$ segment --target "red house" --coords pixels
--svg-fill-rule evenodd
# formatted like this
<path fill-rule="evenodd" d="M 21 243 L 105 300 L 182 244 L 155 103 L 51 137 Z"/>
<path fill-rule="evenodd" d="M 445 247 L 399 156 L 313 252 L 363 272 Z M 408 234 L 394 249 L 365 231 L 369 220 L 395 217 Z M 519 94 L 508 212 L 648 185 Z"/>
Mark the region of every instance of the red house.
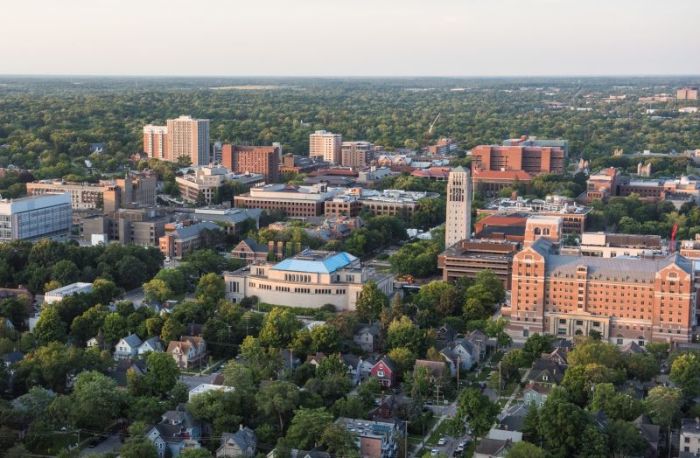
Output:
<path fill-rule="evenodd" d="M 385 356 L 375 363 L 370 372 L 370 376 L 377 378 L 383 387 L 390 388 L 395 385 L 397 377 L 397 371 L 395 365 L 391 359 Z"/>

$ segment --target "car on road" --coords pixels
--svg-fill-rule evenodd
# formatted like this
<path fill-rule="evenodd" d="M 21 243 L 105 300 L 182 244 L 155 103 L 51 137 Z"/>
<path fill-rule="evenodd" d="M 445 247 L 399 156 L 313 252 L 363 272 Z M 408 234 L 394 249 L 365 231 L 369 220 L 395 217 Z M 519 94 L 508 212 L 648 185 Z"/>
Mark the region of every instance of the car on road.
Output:
<path fill-rule="evenodd" d="M 434 448 L 433 448 L 430 453 L 430 456 L 438 456 L 439 452 L 438 449 Z"/>
<path fill-rule="evenodd" d="M 439 439 L 438 444 L 440 446 L 444 446 L 446 444 L 447 440 L 445 437 L 443 437 Z"/>

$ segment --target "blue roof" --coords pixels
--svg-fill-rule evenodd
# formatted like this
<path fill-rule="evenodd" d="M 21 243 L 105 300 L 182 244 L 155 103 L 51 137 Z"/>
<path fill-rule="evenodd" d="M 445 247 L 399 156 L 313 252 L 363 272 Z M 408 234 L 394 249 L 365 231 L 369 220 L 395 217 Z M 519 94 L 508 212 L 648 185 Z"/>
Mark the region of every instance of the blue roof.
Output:
<path fill-rule="evenodd" d="M 316 273 L 331 273 L 343 268 L 355 261 L 357 258 L 346 252 L 342 252 L 336 253 L 305 250 L 305 251 L 291 258 L 286 259 L 280 262 L 273 267 L 274 270 Z"/>

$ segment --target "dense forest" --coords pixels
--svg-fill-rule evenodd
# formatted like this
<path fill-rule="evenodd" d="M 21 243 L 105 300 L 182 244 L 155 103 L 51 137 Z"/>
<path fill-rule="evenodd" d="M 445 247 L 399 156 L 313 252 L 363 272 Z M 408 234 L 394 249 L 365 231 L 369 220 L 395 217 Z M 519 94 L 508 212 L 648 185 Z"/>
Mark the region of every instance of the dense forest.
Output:
<path fill-rule="evenodd" d="M 141 150 L 141 127 L 148 123 L 162 123 L 168 118 L 184 114 L 211 119 L 211 140 L 266 144 L 279 140 L 289 152 L 307 153 L 309 133 L 319 128 L 341 133 L 347 139 L 365 139 L 388 148 L 420 147 L 442 136 L 453 136 L 464 148 L 528 134 L 546 138 L 564 138 L 570 141 L 571 157 L 608 157 L 616 147 L 629 152 L 648 150 L 658 152 L 679 151 L 700 146 L 700 125 L 697 114 L 680 114 L 677 109 L 687 102 L 656 103 L 654 117 L 644 112 L 650 105 L 639 103 L 638 98 L 659 93 L 673 93 L 675 88 L 692 82 L 678 78 L 632 79 L 589 78 L 585 79 L 343 79 L 209 79 L 11 78 L 0 78 L 0 165 L 31 169 L 37 178 L 60 176 L 72 173 L 85 176 L 85 159 L 90 159 L 93 167 L 102 172 L 119 171 L 130 154 Z M 105 143 L 107 154 L 90 154 L 91 143 Z M 428 134 L 429 126 L 439 113 L 433 132 Z M 606 100 L 611 95 L 627 97 L 622 100 Z"/>

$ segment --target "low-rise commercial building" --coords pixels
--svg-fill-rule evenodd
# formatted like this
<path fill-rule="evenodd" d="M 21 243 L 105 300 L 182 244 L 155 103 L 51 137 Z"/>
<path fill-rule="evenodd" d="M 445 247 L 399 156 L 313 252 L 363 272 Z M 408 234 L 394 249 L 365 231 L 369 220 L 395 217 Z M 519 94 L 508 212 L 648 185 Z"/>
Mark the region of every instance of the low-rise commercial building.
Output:
<path fill-rule="evenodd" d="M 677 254 L 656 258 L 640 258 L 633 261 L 625 257 L 605 258 L 586 256 L 568 256 L 555 253 L 549 240 L 540 239 L 515 255 L 513 260 L 511 305 L 502 308 L 502 314 L 510 320 L 508 330 L 513 340 L 524 340 L 533 333 L 545 333 L 565 338 L 596 333 L 606 340 L 620 345 L 632 342 L 642 345 L 648 342 L 661 341 L 675 343 L 690 342 L 695 318 L 696 294 L 694 272 L 691 261 Z"/>
<path fill-rule="evenodd" d="M 426 148 L 427 153 L 431 155 L 446 155 L 451 153 L 457 150 L 458 146 L 456 142 L 451 138 L 441 138 L 433 145 L 431 145 Z"/>
<path fill-rule="evenodd" d="M 21 240 L 37 240 L 43 238 L 61 239 L 67 237 L 70 231 L 72 222 L 71 196 L 65 192 L 60 194 L 48 194 L 12 199 L 6 199 L 0 200 L 0 241 Z"/>
<path fill-rule="evenodd" d="M 578 204 L 572 199 L 559 196 L 547 196 L 547 199 L 524 199 L 520 197 L 513 199 L 504 198 L 500 199 L 496 199 L 488 203 L 485 208 L 477 210 L 477 216 L 486 215 L 520 215 L 528 217 L 532 215 L 554 216 L 562 218 L 562 231 L 563 235 L 573 235 L 577 236 L 583 233 L 585 229 L 586 219 L 591 210 L 590 207 L 582 206 Z"/>
<path fill-rule="evenodd" d="M 394 422 L 371 421 L 362 419 L 354 419 L 341 417 L 336 420 L 336 424 L 340 425 L 346 429 L 354 439 L 359 451 L 361 457 L 368 458 L 397 458 L 399 450 L 399 442 L 401 438 L 401 431 L 398 424 Z"/>
<path fill-rule="evenodd" d="M 202 232 L 205 230 L 216 231 L 221 230 L 217 224 L 208 221 L 195 223 L 189 221 L 180 223 L 170 223 L 165 226 L 165 234 L 159 238 L 159 247 L 164 256 L 177 259 L 181 259 L 185 255 L 202 247 Z"/>
<path fill-rule="evenodd" d="M 93 288 L 92 283 L 81 282 L 77 282 L 46 292 L 44 296 L 44 304 L 52 304 L 61 301 L 65 298 L 73 295 L 92 292 Z"/>
<path fill-rule="evenodd" d="M 376 216 L 384 215 L 397 216 L 405 218 L 409 218 L 413 216 L 420 206 L 420 201 L 424 199 L 433 199 L 439 197 L 438 193 L 395 190 L 390 189 L 381 191 L 358 188 L 352 188 L 324 203 L 324 211 L 327 216 L 357 216 L 362 209 L 367 211 Z"/>
<path fill-rule="evenodd" d="M 274 184 L 251 188 L 250 192 L 240 195 L 234 196 L 234 203 L 237 208 L 257 208 L 270 211 L 279 210 L 291 217 L 299 217 L 320 216 L 324 210 L 324 202 L 332 198 L 339 193 L 341 189 L 329 188 L 324 182 L 316 185 L 306 186 L 290 186 L 282 184 Z"/>
<path fill-rule="evenodd" d="M 199 167 L 182 176 L 177 176 L 176 180 L 182 199 L 187 202 L 196 202 L 201 196 L 206 204 L 210 204 L 215 196 L 218 189 L 227 182 L 236 182 L 246 186 L 251 186 L 263 182 L 265 177 L 261 174 L 253 173 L 238 174 L 230 172 L 227 168 L 220 166 L 206 166 Z"/>
<path fill-rule="evenodd" d="M 620 234 L 600 232 L 587 232 L 582 234 L 581 240 L 579 246 L 562 247 L 560 250 L 561 254 L 589 256 L 608 258 L 613 258 L 618 256 L 631 257 L 646 257 L 665 256 L 667 252 L 666 247 L 662 242 L 661 236 L 655 235 Z"/>
<path fill-rule="evenodd" d="M 505 189 L 515 189 L 522 188 L 527 193 L 530 189 L 533 176 L 526 171 L 504 170 L 481 170 L 477 168 L 472 168 L 472 177 L 473 187 L 475 191 L 485 196 L 490 197 L 496 196 Z"/>
<path fill-rule="evenodd" d="M 331 304 L 338 310 L 354 310 L 357 298 L 364 284 L 371 280 L 376 282 L 381 291 L 388 295 L 392 292 L 393 276 L 378 273 L 372 269 L 363 267 L 359 259 L 345 252 L 336 252 L 305 250 L 278 263 L 266 262 L 257 262 L 233 272 L 224 272 L 227 299 L 239 303 L 244 297 L 256 296 L 258 300 L 265 303 L 298 307 L 319 308 L 326 304 Z"/>
<path fill-rule="evenodd" d="M 103 236 L 106 241 L 117 241 L 123 244 L 134 244 L 142 246 L 158 246 L 160 237 L 165 234 L 165 225 L 173 220 L 173 215 L 160 208 L 143 208 L 139 209 L 120 209 L 114 213 L 89 215 L 80 218 L 79 223 L 81 238 L 86 241 L 91 241 L 94 236 Z"/>
<path fill-rule="evenodd" d="M 446 250 L 438 256 L 438 266 L 442 271 L 443 281 L 453 281 L 461 277 L 475 278 L 480 271 L 491 270 L 503 282 L 505 289 L 510 289 L 513 258 L 520 248 L 520 243 L 504 240 L 463 240 L 446 249 Z"/>

